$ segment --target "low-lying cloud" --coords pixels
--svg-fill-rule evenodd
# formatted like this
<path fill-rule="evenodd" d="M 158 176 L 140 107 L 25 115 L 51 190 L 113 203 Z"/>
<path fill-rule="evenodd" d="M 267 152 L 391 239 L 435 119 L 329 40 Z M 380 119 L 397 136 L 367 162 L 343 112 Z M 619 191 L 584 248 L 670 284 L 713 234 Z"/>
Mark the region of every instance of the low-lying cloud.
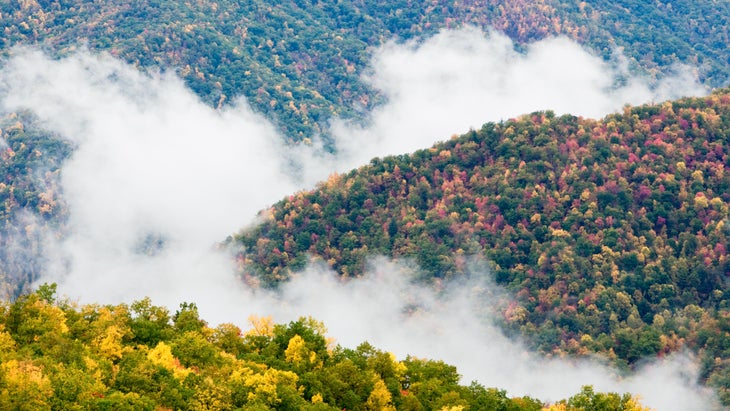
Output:
<path fill-rule="evenodd" d="M 296 189 L 283 171 L 285 165 L 280 153 L 280 138 L 272 125 L 242 102 L 229 109 L 216 111 L 205 105 L 173 75 L 142 73 L 107 55 L 92 55 L 86 51 L 62 60 L 52 60 L 38 51 L 21 51 L 4 66 L 2 75 L 7 91 L 2 103 L 8 110 L 27 109 L 33 112 L 44 126 L 77 145 L 61 172 L 63 195 L 69 211 L 68 234 L 51 252 L 58 253 L 57 264 L 47 266 L 47 279 L 59 281 L 62 291 L 89 301 L 99 299 L 124 300 L 147 294 L 161 294 L 215 299 L 216 292 L 235 289 L 229 260 L 224 256 L 210 251 L 216 243 L 249 221 L 258 210 Z"/>
<path fill-rule="evenodd" d="M 347 121 L 333 121 L 332 130 L 339 151 L 336 161 L 343 170 L 358 166 L 377 156 L 411 152 L 472 128 L 479 129 L 484 122 L 505 120 L 522 114 L 549 109 L 557 113 L 599 118 L 622 109 L 625 104 L 639 104 L 707 93 L 706 89 L 698 82 L 696 73 L 690 66 L 677 66 L 671 74 L 658 81 L 630 73 L 624 56 L 617 50 L 612 62 L 606 62 L 567 38 L 550 38 L 528 45 L 525 53 L 515 52 L 515 44 L 506 36 L 494 31 L 486 33 L 475 28 L 466 28 L 458 30 L 446 30 L 423 42 L 413 41 L 404 43 L 388 42 L 375 53 L 366 80 L 387 98 L 386 102 L 369 114 L 369 123 L 363 127 Z"/>
<path fill-rule="evenodd" d="M 446 284 L 437 292 L 409 280 L 414 277 L 410 269 L 383 259 L 373 261 L 371 271 L 357 281 L 342 282 L 329 269 L 313 266 L 285 286 L 276 298 L 278 304 L 255 307 L 277 319 L 288 320 L 300 315 L 310 315 L 324 322 L 330 333 L 342 346 L 353 347 L 365 340 L 377 347 L 391 351 L 400 359 L 409 354 L 424 358 L 436 358 L 457 366 L 464 382 L 477 381 L 484 385 L 506 389 L 510 395 L 528 395 L 552 401 L 571 396 L 580 391 L 581 386 L 589 384 L 599 391 L 630 392 L 638 395 L 644 404 L 658 410 L 714 409 L 717 403 L 711 391 L 697 384 L 698 368 L 695 359 L 687 353 L 676 354 L 648 364 L 629 376 L 621 376 L 618 371 L 595 360 L 545 359 L 527 350 L 520 342 L 507 338 L 493 322 L 494 314 L 510 300 L 490 279 L 486 271 L 475 265 L 468 279 Z M 252 300 L 261 301 L 261 297 Z"/>
<path fill-rule="evenodd" d="M 82 302 L 119 303 L 147 297 L 174 310 L 181 301 L 196 301 L 204 318 L 212 323 L 229 322 L 243 323 L 250 313 L 273 314 L 278 322 L 309 314 L 323 321 L 343 345 L 354 346 L 365 340 L 403 356 L 407 354 L 442 359 L 459 367 L 465 378 L 508 389 L 511 394 L 527 394 L 554 400 L 577 392 L 581 384 L 594 384 L 598 389 L 639 392 L 647 404 L 663 409 L 703 409 L 712 396 L 696 386 L 696 371 L 687 377 L 678 370 L 694 362 L 681 355 L 658 362 L 631 378 L 612 378 L 613 370 L 595 363 L 540 359 L 509 339 L 488 321 L 490 308 L 505 298 L 486 280 L 454 286 L 441 293 L 409 283 L 400 266 L 377 259 L 370 275 L 344 283 L 323 267 L 311 267 L 274 294 L 248 288 L 235 277 L 230 257 L 214 244 L 253 220 L 256 212 L 297 189 L 308 188 L 328 174 L 365 163 L 375 156 L 408 152 L 488 122 L 544 108 L 596 117 L 619 109 L 627 102 L 637 103 L 702 92 L 692 77 L 682 74 L 656 86 L 631 76 L 617 65 L 607 64 L 565 39 L 546 40 L 529 46 L 526 54 L 515 53 L 512 43 L 502 35 L 468 29 L 444 32 L 421 43 L 388 43 L 375 53 L 369 79 L 389 100 L 371 114 L 367 127 L 337 120 L 331 124 L 339 154 L 333 155 L 305 147 L 289 147 L 268 120 L 251 110 L 243 99 L 220 111 L 204 105 L 174 74 L 143 73 L 107 55 L 82 52 L 56 61 L 35 50 L 16 50 L 0 71 L 0 105 L 5 111 L 29 110 L 43 126 L 77 146 L 63 167 L 59 181 L 70 217 L 62 239 L 50 238 L 43 251 L 52 260 L 44 266 L 44 281 L 58 281 L 60 292 Z M 301 174 L 290 175 L 292 159 L 301 163 Z M 618 77 L 627 78 L 626 87 L 612 88 Z M 663 377 L 664 387 L 645 379 Z"/>

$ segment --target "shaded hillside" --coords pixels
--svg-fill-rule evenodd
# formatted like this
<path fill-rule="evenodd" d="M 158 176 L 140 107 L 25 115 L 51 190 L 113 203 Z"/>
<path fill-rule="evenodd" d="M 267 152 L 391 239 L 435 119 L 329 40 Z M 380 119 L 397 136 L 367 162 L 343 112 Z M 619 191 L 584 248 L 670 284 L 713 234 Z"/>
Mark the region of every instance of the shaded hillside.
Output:
<path fill-rule="evenodd" d="M 630 108 L 599 121 L 539 112 L 499 124 L 489 123 L 477 130 L 414 154 L 372 160 L 370 164 L 345 175 L 333 176 L 314 191 L 297 193 L 264 212 L 265 223 L 237 235 L 233 241 L 246 249 L 239 259 L 255 269 L 268 285 L 285 280 L 291 269 L 301 268 L 311 255 L 325 261 L 344 277 L 362 274 L 366 257 L 375 254 L 415 259 L 424 271 L 424 278 L 458 276 L 469 255 L 479 255 L 491 262 L 494 279 L 514 293 L 518 302 L 504 312 L 506 326 L 532 336 L 536 346 L 546 351 L 582 353 L 601 351 L 630 364 L 645 356 L 670 352 L 686 344 L 704 354 L 704 375 L 727 390 L 730 359 L 728 325 L 730 222 L 730 177 L 729 173 L 730 97 L 725 90 L 711 96 Z"/>
<path fill-rule="evenodd" d="M 10 46 L 20 44 L 39 44 L 61 56 L 83 44 L 94 50 L 105 50 L 139 66 L 176 70 L 209 105 L 218 106 L 238 96 L 245 96 L 257 110 L 274 119 L 289 138 L 297 140 L 318 134 L 327 120 L 334 116 L 354 117 L 359 107 L 368 109 L 380 100 L 359 78 L 368 65 L 372 48 L 392 38 L 406 39 L 430 35 L 443 28 L 472 24 L 485 28 L 494 27 L 521 44 L 558 34 L 578 40 L 607 59 L 618 45 L 638 66 L 655 73 L 668 70 L 678 61 L 699 67 L 701 78 L 714 87 L 728 83 L 728 22 L 730 6 L 727 2 L 704 1 L 661 3 L 589 1 L 583 2 L 550 0 L 532 1 L 447 1 L 417 2 L 401 0 L 395 2 L 290 0 L 273 4 L 263 1 L 237 2 L 228 0 L 177 2 L 152 0 L 89 2 L 78 0 L 4 1 L 0 8 L 0 48 L 6 53 Z"/>
<path fill-rule="evenodd" d="M 68 143 L 46 132 L 40 130 L 38 124 L 27 114 L 10 114 L 0 119 L 0 298 L 12 298 L 28 288 L 31 282 L 41 275 L 43 262 L 43 243 L 46 230 L 51 226 L 57 227 L 65 218 L 64 202 L 59 197 L 58 176 L 62 163 L 72 150 Z"/>
<path fill-rule="evenodd" d="M 354 349 L 332 345 L 326 337 L 324 325 L 308 317 L 277 326 L 268 318 L 251 317 L 251 329 L 245 332 L 233 324 L 222 324 L 212 329 L 200 318 L 195 304 L 183 303 L 174 314 L 162 307 L 152 305 L 149 299 L 114 306 L 76 305 L 55 299 L 54 286 L 45 285 L 33 294 L 23 296 L 11 304 L 0 304 L 0 409 L 64 410 L 88 409 L 101 410 L 342 410 L 466 410 L 541 410 L 545 404 L 530 397 L 510 398 L 505 391 L 475 384 L 461 386 L 456 368 L 442 362 L 409 357 L 401 361 L 365 342 Z M 586 386 L 579 394 L 555 404 L 556 410 L 581 410 L 588 406 L 594 410 L 645 410 L 630 394 L 598 393 Z"/>

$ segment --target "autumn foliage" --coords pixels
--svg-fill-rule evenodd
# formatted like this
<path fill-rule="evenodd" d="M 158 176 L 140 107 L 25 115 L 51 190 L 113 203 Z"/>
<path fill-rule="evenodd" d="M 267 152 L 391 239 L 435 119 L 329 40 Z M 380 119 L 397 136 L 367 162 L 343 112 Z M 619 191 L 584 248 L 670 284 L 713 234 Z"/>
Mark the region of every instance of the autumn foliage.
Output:
<path fill-rule="evenodd" d="M 529 397 L 509 398 L 503 390 L 487 389 L 475 383 L 468 386 L 460 385 L 456 369 L 442 362 L 409 357 L 402 361 L 365 343 L 353 349 L 328 344 L 322 324 L 310 318 L 301 318 L 288 324 L 273 324 L 270 318 L 251 317 L 251 330 L 245 332 L 231 323 L 211 328 L 199 317 L 196 304 L 184 303 L 172 316 L 166 308 L 152 305 L 149 299 L 112 306 L 87 305 L 80 306 L 55 298 L 55 285 L 44 285 L 36 292 L 0 306 L 0 408 L 23 410 L 333 410 L 467 410 L 471 409 L 518 410 L 540 410 L 545 404 Z M 588 387 L 574 398 L 619 399 L 613 403 L 622 405 L 605 410 L 630 410 L 631 395 L 595 393 Z"/>
<path fill-rule="evenodd" d="M 701 352 L 707 360 L 702 376 L 725 388 L 728 357 L 726 329 L 728 303 L 730 178 L 729 171 L 730 95 L 719 91 L 711 96 L 632 108 L 598 121 L 540 112 L 503 122 L 485 124 L 482 128 L 411 155 L 373 159 L 370 164 L 347 174 L 333 176 L 313 191 L 296 193 L 264 212 L 271 217 L 261 225 L 234 237 L 244 249 L 238 259 L 268 284 L 277 284 L 312 258 L 326 262 L 343 276 L 361 276 L 368 255 L 380 254 L 399 259 L 416 259 L 425 279 L 460 276 L 470 255 L 488 260 L 495 280 L 513 292 L 518 301 L 504 311 L 505 326 L 532 337 L 535 346 L 547 352 L 582 354 L 596 351 L 629 365 L 646 356 L 663 355 L 686 345 Z"/>

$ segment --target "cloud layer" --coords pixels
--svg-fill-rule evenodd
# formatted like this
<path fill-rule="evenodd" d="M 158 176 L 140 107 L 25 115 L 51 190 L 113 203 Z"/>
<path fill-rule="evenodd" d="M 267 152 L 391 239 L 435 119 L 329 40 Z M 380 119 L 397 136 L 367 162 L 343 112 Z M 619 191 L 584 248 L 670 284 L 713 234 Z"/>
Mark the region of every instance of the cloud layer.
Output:
<path fill-rule="evenodd" d="M 525 53 L 518 53 L 513 42 L 505 35 L 495 32 L 486 33 L 474 28 L 444 31 L 422 43 L 415 41 L 404 43 L 389 42 L 375 52 L 367 81 L 387 98 L 387 102 L 370 113 L 370 123 L 363 127 L 344 121 L 335 121 L 331 127 L 340 151 L 337 160 L 344 169 L 358 166 L 377 156 L 407 153 L 474 128 L 479 129 L 484 122 L 505 120 L 522 114 L 549 109 L 559 114 L 571 114 L 585 117 L 598 118 L 619 110 L 626 104 L 639 104 L 707 93 L 691 68 L 678 66 L 673 74 L 658 82 L 630 74 L 624 57 L 617 51 L 611 64 L 590 53 L 574 42 L 562 37 L 546 39 L 529 45 Z"/>
<path fill-rule="evenodd" d="M 505 297 L 477 271 L 477 282 L 449 286 L 442 294 L 411 284 L 402 267 L 377 259 L 370 274 L 362 279 L 343 283 L 326 269 L 312 266 L 275 295 L 247 288 L 234 276 L 230 257 L 214 244 L 253 220 L 256 212 L 293 191 L 308 187 L 332 172 L 364 164 L 374 156 L 409 152 L 486 122 L 541 109 L 598 117 L 625 105 L 703 92 L 690 75 L 684 73 L 651 88 L 646 81 L 629 76 L 619 65 L 608 65 L 566 39 L 549 39 L 529 46 L 526 54 L 515 53 L 512 43 L 502 35 L 468 29 L 444 32 L 421 43 L 388 43 L 375 53 L 368 80 L 389 99 L 372 113 L 366 127 L 335 119 L 331 128 L 339 151 L 336 156 L 307 147 L 287 147 L 272 125 L 241 101 L 219 112 L 201 103 L 174 75 L 140 72 L 110 57 L 83 52 L 55 61 L 34 50 L 17 50 L 0 71 L 1 106 L 6 110 L 30 110 L 46 127 L 77 145 L 72 157 L 64 165 L 60 182 L 69 211 L 68 234 L 45 245 L 44 254 L 51 257 L 43 281 L 58 281 L 61 293 L 84 302 L 119 303 L 147 297 L 174 310 L 181 301 L 195 301 L 208 321 L 242 323 L 249 314 L 273 314 L 278 322 L 309 314 L 323 321 L 344 346 L 354 346 L 365 340 L 402 357 L 407 354 L 442 359 L 457 366 L 467 379 L 505 388 L 515 395 L 527 394 L 553 400 L 577 393 L 581 384 L 592 383 L 597 389 L 640 392 L 648 404 L 663 409 L 704 409 L 710 396 L 695 386 L 696 371 L 687 376 L 679 371 L 693 364 L 685 355 L 664 360 L 625 380 L 614 379 L 612 370 L 592 362 L 576 364 L 560 360 L 541 360 L 505 337 L 488 319 Z M 301 164 L 301 173 L 289 175 L 291 159 Z M 629 77 L 624 87 L 611 88 L 617 78 Z"/>

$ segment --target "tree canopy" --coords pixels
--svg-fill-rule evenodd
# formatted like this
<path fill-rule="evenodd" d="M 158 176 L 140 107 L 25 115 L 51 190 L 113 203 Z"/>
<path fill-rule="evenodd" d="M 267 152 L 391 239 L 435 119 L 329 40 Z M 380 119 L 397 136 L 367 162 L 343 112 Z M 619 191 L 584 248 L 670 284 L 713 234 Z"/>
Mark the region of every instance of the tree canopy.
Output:
<path fill-rule="evenodd" d="M 496 281 L 514 293 L 518 301 L 504 311 L 504 326 L 530 336 L 535 346 L 547 352 L 581 354 L 601 351 L 625 365 L 686 346 L 700 351 L 706 360 L 703 376 L 724 390 L 729 357 L 724 329 L 728 316 L 728 305 L 730 177 L 727 172 L 730 125 L 730 96 L 725 89 L 707 97 L 626 108 L 623 112 L 596 121 L 541 111 L 503 122 L 485 124 L 482 128 L 413 154 L 373 159 L 370 164 L 345 174 L 333 176 L 314 190 L 297 193 L 262 212 L 272 218 L 235 236 L 232 242 L 243 249 L 238 258 L 266 284 L 275 286 L 313 257 L 327 263 L 342 276 L 361 276 L 368 256 L 376 254 L 416 260 L 426 280 L 462 276 L 470 255 L 486 259 Z"/>
<path fill-rule="evenodd" d="M 230 323 L 210 327 L 198 316 L 195 303 L 183 303 L 173 317 L 166 308 L 153 305 L 148 298 L 126 305 L 77 305 L 56 297 L 54 285 L 44 285 L 35 293 L 23 295 L 13 302 L 0 304 L 0 408 L 23 410 L 270 410 L 476 410 L 480 409 L 537 411 L 546 407 L 567 405 L 570 410 L 587 409 L 585 404 L 602 404 L 592 410 L 639 410 L 636 399 L 629 394 L 595 393 L 588 387 L 574 397 L 552 405 L 527 397 L 511 398 L 502 390 L 484 387 L 476 383 L 466 386 L 460 384 L 457 369 L 442 362 L 412 357 L 401 360 L 364 342 L 354 349 L 327 343 L 324 325 L 309 317 L 283 324 L 273 324 L 269 318 L 251 317 L 251 330 L 245 331 Z"/>

